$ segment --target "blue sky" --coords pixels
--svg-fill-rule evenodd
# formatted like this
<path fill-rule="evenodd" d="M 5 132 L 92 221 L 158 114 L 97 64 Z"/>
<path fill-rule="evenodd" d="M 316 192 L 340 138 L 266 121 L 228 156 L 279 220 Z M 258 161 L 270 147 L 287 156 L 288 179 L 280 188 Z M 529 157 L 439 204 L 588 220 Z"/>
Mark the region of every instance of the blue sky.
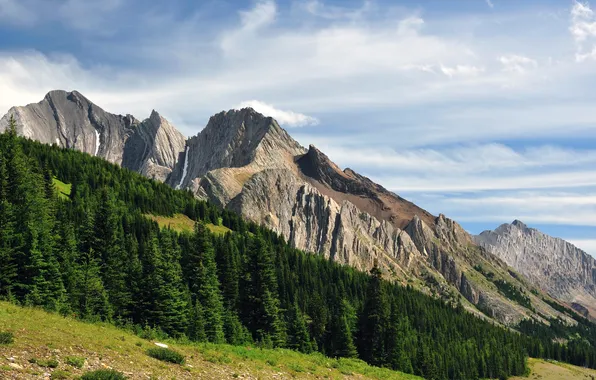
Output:
<path fill-rule="evenodd" d="M 440 0 L 417 1 L 359 0 L 131 1 L 119 0 L 0 0 L 0 114 L 12 107 L 38 101 L 51 89 L 77 89 L 106 110 L 117 113 L 131 113 L 141 120 L 155 108 L 189 136 L 198 133 L 211 115 L 221 110 L 249 105 L 278 119 L 303 145 L 315 144 L 341 166 L 353 168 L 436 214 L 442 212 L 458 221 L 473 234 L 517 218 L 554 236 L 562 237 L 596 255 L 596 13 L 596 3 L 570 1 Z"/>

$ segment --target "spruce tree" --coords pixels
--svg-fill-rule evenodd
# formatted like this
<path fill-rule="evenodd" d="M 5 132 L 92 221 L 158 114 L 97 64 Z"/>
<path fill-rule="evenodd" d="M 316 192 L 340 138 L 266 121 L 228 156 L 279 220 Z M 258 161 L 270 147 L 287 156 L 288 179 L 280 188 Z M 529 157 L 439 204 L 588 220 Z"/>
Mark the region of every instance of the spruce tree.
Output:
<path fill-rule="evenodd" d="M 209 342 L 220 343 L 224 342 L 223 321 L 223 314 L 224 310 L 219 281 L 217 275 L 217 268 L 215 260 L 215 253 L 211 240 L 210 234 L 204 224 L 200 223 L 196 223 L 194 237 L 192 243 L 193 257 L 192 264 L 198 267 L 192 271 L 196 277 L 191 280 L 190 287 L 195 293 L 195 297 L 202 307 L 206 338 Z"/>
<path fill-rule="evenodd" d="M 369 280 L 367 291 L 367 295 L 360 323 L 360 336 L 359 351 L 363 360 L 373 364 L 381 366 L 385 364 L 386 360 L 385 334 L 387 329 L 389 310 L 381 271 L 376 264 L 371 271 L 371 276 Z"/>
<path fill-rule="evenodd" d="M 304 316 L 298 306 L 297 302 L 296 302 L 289 308 L 288 317 L 288 327 L 287 331 L 288 337 L 287 347 L 304 353 L 308 353 L 312 352 L 312 346 L 311 339 L 309 334 Z"/>
<path fill-rule="evenodd" d="M 280 304 L 277 293 L 277 282 L 274 263 L 270 249 L 261 236 L 256 236 L 250 239 L 243 270 L 244 274 L 241 280 L 242 299 L 241 303 L 242 319 L 253 333 L 255 340 L 266 346 L 282 347 L 286 340 L 286 333 L 284 324 L 280 317 Z"/>

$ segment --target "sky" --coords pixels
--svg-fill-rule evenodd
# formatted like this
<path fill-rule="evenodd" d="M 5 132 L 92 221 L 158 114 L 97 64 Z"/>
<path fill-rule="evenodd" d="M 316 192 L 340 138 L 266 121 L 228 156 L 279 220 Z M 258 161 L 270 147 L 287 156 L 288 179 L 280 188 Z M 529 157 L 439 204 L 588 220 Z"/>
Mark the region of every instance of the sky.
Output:
<path fill-rule="evenodd" d="M 341 167 L 350 167 L 435 214 L 445 213 L 474 234 L 517 219 L 548 234 L 568 240 L 596 256 L 596 2 L 516 0 L 166 0 L 0 0 L 0 115 L 13 106 L 37 102 L 51 89 L 77 90 L 107 111 L 146 118 L 154 108 L 190 137 L 200 131 L 213 113 L 248 106 L 277 119 L 304 147 L 313 143 Z"/>

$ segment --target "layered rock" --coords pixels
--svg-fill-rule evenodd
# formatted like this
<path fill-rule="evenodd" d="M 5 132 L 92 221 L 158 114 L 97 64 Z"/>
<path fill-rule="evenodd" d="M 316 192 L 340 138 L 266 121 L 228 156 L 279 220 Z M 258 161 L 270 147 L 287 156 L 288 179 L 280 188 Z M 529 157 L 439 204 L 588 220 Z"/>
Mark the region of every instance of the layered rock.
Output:
<path fill-rule="evenodd" d="M 442 215 L 436 218 L 424 210 L 349 169 L 342 170 L 313 145 L 306 151 L 272 120 L 249 109 L 223 112 L 212 117 L 204 130 L 188 141 L 186 150 L 168 180 L 169 185 L 193 190 L 198 197 L 206 199 L 228 208 L 255 222 L 263 224 L 282 235 L 295 247 L 320 254 L 332 260 L 367 271 L 378 263 L 389 278 L 416 286 L 424 291 L 441 295 L 456 302 L 459 294 L 497 320 L 512 324 L 533 313 L 503 296 L 494 286 L 475 271 L 474 266 L 480 261 L 493 272 L 510 282 L 525 287 L 508 273 L 506 265 L 475 245 L 471 237 L 456 223 Z M 544 315 L 557 315 L 556 311 L 534 296 L 534 302 Z"/>
<path fill-rule="evenodd" d="M 493 231 L 485 231 L 474 237 L 475 241 L 500 258 L 527 278 L 533 284 L 559 299 L 568 303 L 576 309 L 588 309 L 593 316 L 596 303 L 596 260 L 590 255 L 566 241 L 549 236 L 536 229 L 530 228 L 520 221 L 517 220 L 510 224 L 503 224 Z"/>
<path fill-rule="evenodd" d="M 76 91 L 69 92 L 57 90 L 49 92 L 40 103 L 19 107 L 13 107 L 0 121 L 0 132 L 8 127 L 10 117 L 14 116 L 17 126 L 17 132 L 21 135 L 48 144 L 56 144 L 61 147 L 76 149 L 137 171 L 152 178 L 164 181 L 176 162 L 180 151 L 184 150 L 185 137 L 169 123 L 155 112 L 147 120 L 140 122 L 131 115 L 116 115 L 105 111 Z"/>
<path fill-rule="evenodd" d="M 262 115 L 249 108 L 219 113 L 211 117 L 207 125 L 198 135 L 187 140 L 166 120 L 154 111 L 149 118 L 141 122 L 129 115 L 124 116 L 107 113 L 76 92 L 55 91 L 48 94 L 41 103 L 11 109 L 10 113 L 16 117 L 19 134 L 50 144 L 55 143 L 63 147 L 79 149 L 167 183 L 176 188 L 190 189 L 199 197 L 235 211 L 253 221 L 263 224 L 282 235 L 295 247 L 322 255 L 328 259 L 366 271 L 378 264 L 389 278 L 439 296 L 453 303 L 463 302 L 465 307 L 478 314 L 479 310 L 499 321 L 512 324 L 527 316 L 558 316 L 558 312 L 531 293 L 531 287 L 518 276 L 513 276 L 505 263 L 473 243 L 473 239 L 458 224 L 442 215 L 435 216 L 350 169 L 342 170 L 313 145 L 307 150 L 290 137 L 274 119 Z M 489 273 L 522 289 L 532 299 L 532 311 L 507 299 L 484 274 Z M 0 122 L 0 131 L 8 125 L 8 114 Z"/>

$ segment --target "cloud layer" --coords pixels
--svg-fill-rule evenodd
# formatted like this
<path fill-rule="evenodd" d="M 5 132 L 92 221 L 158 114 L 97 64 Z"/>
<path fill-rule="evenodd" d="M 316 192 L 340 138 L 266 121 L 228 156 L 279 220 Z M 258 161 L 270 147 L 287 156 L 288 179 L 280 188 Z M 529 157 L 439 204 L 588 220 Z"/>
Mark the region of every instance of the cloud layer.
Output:
<path fill-rule="evenodd" d="M 434 213 L 443 212 L 465 221 L 498 223 L 520 218 L 533 223 L 594 226 L 592 197 L 596 182 L 596 113 L 593 108 L 596 103 L 596 16 L 589 2 L 513 5 L 496 2 L 464 2 L 448 9 L 422 0 L 415 8 L 380 0 L 341 3 L 321 0 L 258 0 L 240 9 L 227 2 L 192 2 L 183 0 L 146 2 L 140 1 L 0 0 L 0 34 L 9 36 L 22 33 L 20 39 L 0 41 L 0 114 L 13 106 L 39 101 L 47 91 L 58 88 L 78 90 L 109 111 L 146 117 L 154 107 L 176 124 L 187 136 L 196 134 L 214 112 L 248 106 L 276 119 L 292 133 L 303 145 L 314 143 L 342 166 L 349 166 L 381 182 L 385 186 L 416 201 Z M 568 236 L 588 241 L 591 236 Z"/>

